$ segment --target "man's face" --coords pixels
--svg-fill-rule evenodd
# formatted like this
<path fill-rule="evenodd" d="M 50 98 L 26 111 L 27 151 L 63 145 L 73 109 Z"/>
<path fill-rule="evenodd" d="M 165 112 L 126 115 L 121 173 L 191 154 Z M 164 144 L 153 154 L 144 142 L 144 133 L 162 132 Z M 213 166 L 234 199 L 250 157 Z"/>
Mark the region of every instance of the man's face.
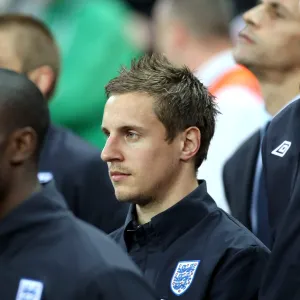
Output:
<path fill-rule="evenodd" d="M 271 69 L 275 69 L 288 70 L 296 67 L 300 67 L 300 25 L 299 0 L 262 0 L 262 2 L 252 9 L 245 13 L 244 17 L 246 24 L 246 28 L 241 33 L 234 51 L 234 56 L 237 62 L 242 64 L 251 69 L 258 67 L 266 70 Z"/>
<path fill-rule="evenodd" d="M 141 93 L 129 93 L 127 94 L 111 96 L 108 101 L 105 107 L 102 126 L 104 132 L 107 136 L 107 141 L 101 155 L 102 159 L 108 163 L 111 180 L 115 189 L 116 198 L 122 201 L 130 201 L 137 204 L 143 205 L 148 204 L 151 200 L 163 197 L 176 174 L 180 161 L 180 143 L 177 137 L 172 143 L 166 142 L 166 130 L 164 126 L 158 119 L 153 110 L 153 101 L 151 97 Z"/>
<path fill-rule="evenodd" d="M 10 200 L 5 198 L 9 192 L 13 189 L 15 184 L 20 178 L 20 173 L 23 178 L 26 170 L 26 164 L 32 164 L 33 158 L 35 161 L 35 155 L 37 144 L 38 144 L 37 135 L 34 129 L 29 126 L 21 127 L 15 126 L 13 115 L 14 110 L 9 110 L 5 104 L 0 106 L 0 201 Z"/>
<path fill-rule="evenodd" d="M 11 30 L 3 31 L 5 30 L 0 30 L 0 68 L 3 68 L 11 70 L 16 72 L 21 73 L 22 69 L 22 65 L 20 59 L 18 58 L 17 51 L 15 45 L 15 35 Z"/>
<path fill-rule="evenodd" d="M 5 113 L 1 108 L 0 111 L 0 115 L 1 119 L 0 124 L 0 202 L 6 200 L 6 192 L 9 190 L 12 177 L 12 174 L 13 170 L 11 164 L 11 148 L 12 138 L 7 129 L 7 128 L 4 116 L 3 118 L 3 113 Z"/>

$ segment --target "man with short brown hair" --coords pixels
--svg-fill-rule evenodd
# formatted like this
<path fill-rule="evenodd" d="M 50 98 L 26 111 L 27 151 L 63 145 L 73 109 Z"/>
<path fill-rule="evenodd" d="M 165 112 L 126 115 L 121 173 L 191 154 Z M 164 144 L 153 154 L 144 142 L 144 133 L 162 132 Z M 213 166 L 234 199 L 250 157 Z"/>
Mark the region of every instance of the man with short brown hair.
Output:
<path fill-rule="evenodd" d="M 160 299 L 175 299 L 184 293 L 186 299 L 239 300 L 256 299 L 261 278 L 260 275 L 270 252 L 250 232 L 219 208 L 207 192 L 205 181 L 197 181 L 196 172 L 206 158 L 210 142 L 214 133 L 217 111 L 214 98 L 203 85 L 186 67 L 176 68 L 163 56 L 154 54 L 133 62 L 130 70 L 122 69 L 119 76 L 111 80 L 105 88 L 109 98 L 105 107 L 102 128 L 107 137 L 107 141 L 102 153 L 102 159 L 108 163 L 110 177 L 119 201 L 132 203 L 125 225 L 111 235 L 129 254 L 143 272 L 148 282 L 154 286 Z"/>

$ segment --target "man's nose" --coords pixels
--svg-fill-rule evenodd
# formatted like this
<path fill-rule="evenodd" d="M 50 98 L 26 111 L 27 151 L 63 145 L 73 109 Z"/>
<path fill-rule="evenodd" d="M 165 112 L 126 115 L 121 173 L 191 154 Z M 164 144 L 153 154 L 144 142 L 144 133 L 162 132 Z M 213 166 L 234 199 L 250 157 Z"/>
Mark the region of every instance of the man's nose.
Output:
<path fill-rule="evenodd" d="M 101 153 L 101 159 L 106 162 L 109 162 L 123 159 L 123 155 L 122 155 L 120 147 L 120 143 L 118 142 L 118 138 L 113 136 L 109 136 L 103 149 Z"/>

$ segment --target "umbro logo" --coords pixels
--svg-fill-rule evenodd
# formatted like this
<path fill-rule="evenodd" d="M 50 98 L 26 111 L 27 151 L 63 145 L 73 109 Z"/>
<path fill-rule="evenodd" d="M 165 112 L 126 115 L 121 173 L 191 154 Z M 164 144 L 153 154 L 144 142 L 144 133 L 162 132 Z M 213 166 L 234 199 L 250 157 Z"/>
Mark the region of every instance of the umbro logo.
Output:
<path fill-rule="evenodd" d="M 275 149 L 271 152 L 272 154 L 277 156 L 282 157 L 286 154 L 289 149 L 291 145 L 291 142 L 289 141 L 285 141 L 281 144 Z"/>

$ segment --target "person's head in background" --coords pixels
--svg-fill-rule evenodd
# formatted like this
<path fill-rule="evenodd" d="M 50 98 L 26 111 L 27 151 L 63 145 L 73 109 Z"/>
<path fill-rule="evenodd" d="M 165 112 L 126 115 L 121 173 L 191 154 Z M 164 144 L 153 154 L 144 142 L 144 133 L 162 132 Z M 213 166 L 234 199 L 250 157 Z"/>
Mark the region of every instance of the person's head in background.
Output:
<path fill-rule="evenodd" d="M 54 92 L 59 74 L 60 68 L 60 60 L 58 48 L 54 39 L 51 33 L 44 23 L 34 17 L 18 14 L 0 14 L 0 68 L 10 69 L 19 73 L 24 73 L 36 84 L 47 100 L 50 99 Z"/>
<path fill-rule="evenodd" d="M 180 65 L 185 64 L 193 71 L 210 58 L 218 53 L 231 47 L 231 43 L 229 31 L 230 22 L 233 13 L 231 1 L 217 0 L 158 0 L 153 11 L 154 33 L 154 46 L 156 51 L 165 54 L 171 62 Z"/>
<path fill-rule="evenodd" d="M 47 103 L 42 94 L 35 84 L 24 75 L 5 69 L 0 69 L 0 219 L 21 202 L 31 195 L 34 191 L 38 190 L 40 186 L 37 178 L 38 162 L 43 143 L 49 124 L 49 112 Z"/>
<path fill-rule="evenodd" d="M 259 4 L 245 13 L 244 18 L 246 26 L 241 32 L 236 46 L 234 50 L 234 56 L 237 62 L 249 68 L 256 76 L 259 79 L 268 112 L 272 115 L 276 114 L 283 106 L 297 96 L 299 92 L 300 64 L 300 21 L 299 0 L 262 0 Z"/>
<path fill-rule="evenodd" d="M 109 99 L 105 107 L 102 125 L 102 129 L 108 138 L 101 155 L 102 159 L 108 163 L 110 177 L 114 186 L 117 199 L 121 201 L 134 203 L 147 217 L 142 218 L 145 222 L 150 220 L 154 215 L 170 207 L 193 191 L 198 185 L 195 172 L 206 158 L 209 146 L 215 130 L 215 118 L 218 111 L 213 97 L 196 77 L 186 67 L 176 68 L 162 55 L 154 54 L 153 56 L 147 55 L 132 63 L 131 70 L 122 69 L 119 76 L 109 82 L 105 89 Z"/>

